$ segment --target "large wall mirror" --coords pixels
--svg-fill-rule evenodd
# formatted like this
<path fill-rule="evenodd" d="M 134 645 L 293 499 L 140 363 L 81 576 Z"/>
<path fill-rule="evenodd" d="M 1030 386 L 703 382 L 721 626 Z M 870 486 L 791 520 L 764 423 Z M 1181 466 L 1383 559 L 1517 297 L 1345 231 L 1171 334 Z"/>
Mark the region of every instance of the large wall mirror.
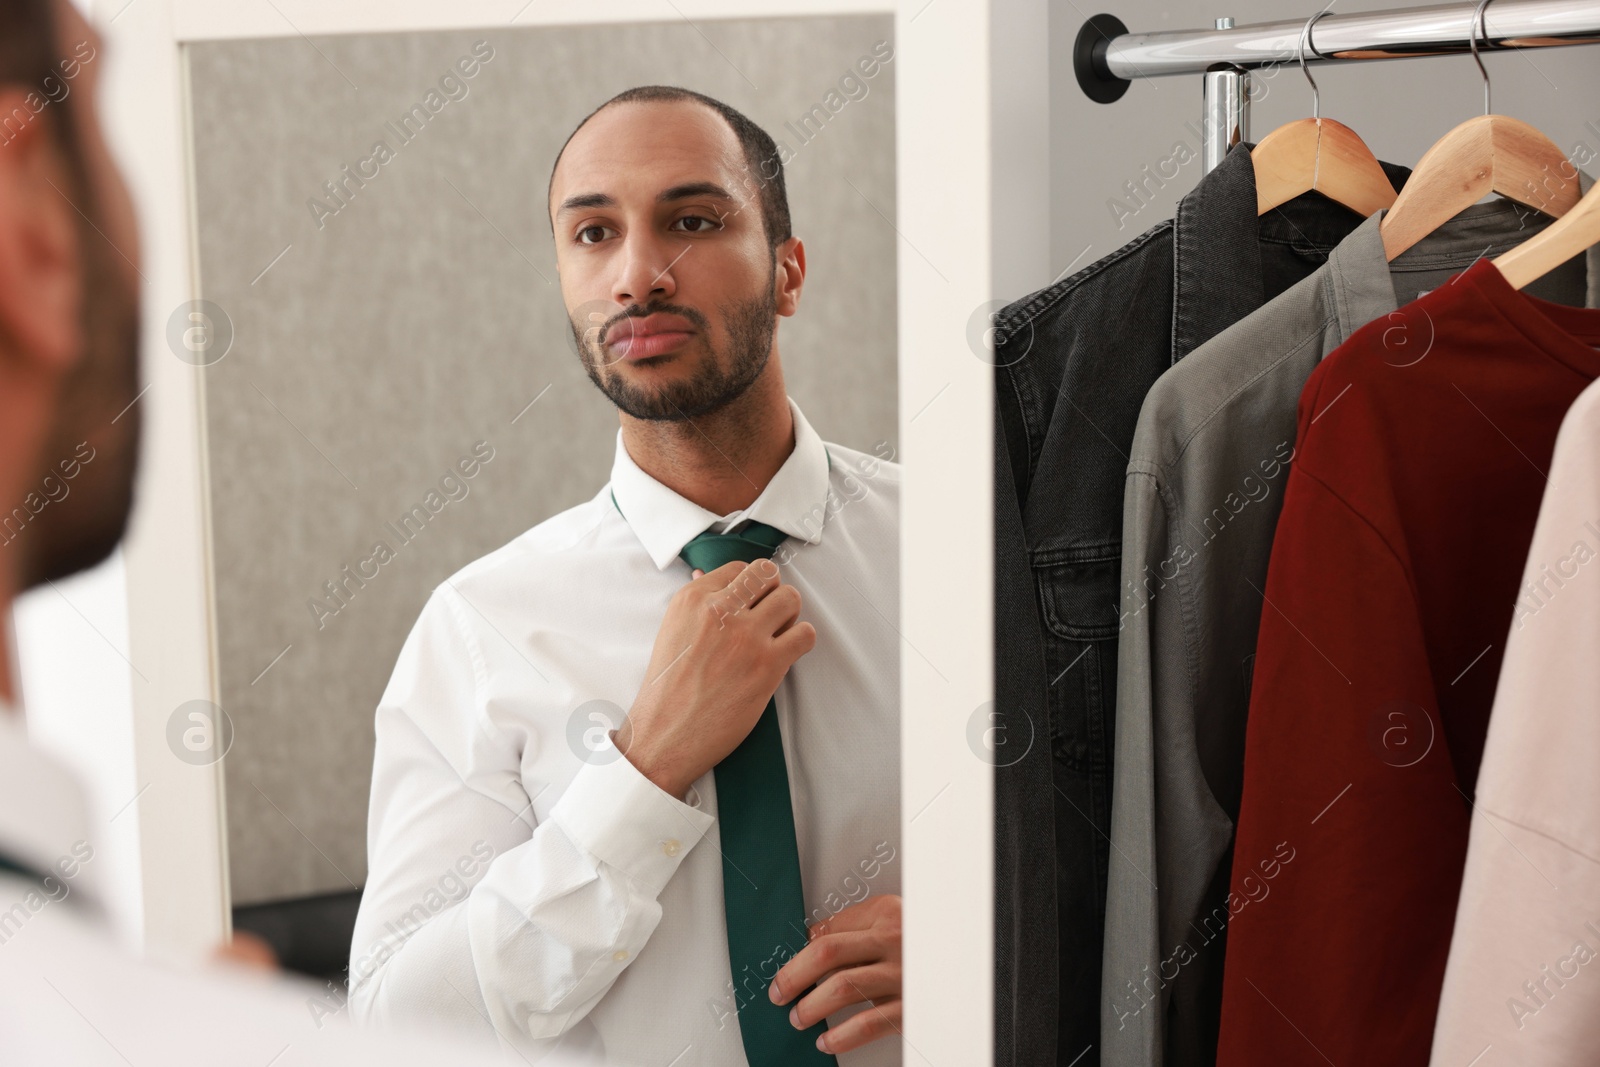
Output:
<path fill-rule="evenodd" d="M 687 86 L 736 107 L 770 134 L 781 149 L 794 232 L 805 242 L 807 271 L 800 310 L 781 321 L 778 345 L 787 392 L 820 439 L 883 461 L 898 460 L 896 183 L 894 16 L 884 13 L 238 38 L 185 44 L 199 301 L 178 308 L 167 328 L 174 352 L 201 367 L 203 478 L 210 538 L 217 709 L 196 710 L 227 753 L 222 764 L 229 901 L 236 927 L 263 935 L 291 967 L 343 983 L 358 902 L 368 882 L 368 823 L 376 710 L 405 642 L 433 592 L 462 568 L 557 514 L 591 500 L 612 475 L 618 412 L 581 366 L 560 283 L 545 195 L 553 161 L 572 129 L 601 102 L 634 85 Z M 807 885 L 807 902 L 830 912 L 873 893 L 899 893 L 898 733 L 891 710 L 849 768 L 810 768 L 804 788 L 830 788 L 828 773 L 878 779 L 888 833 L 842 846 L 831 885 Z M 898 567 L 891 550 L 853 584 L 880 632 L 877 691 L 899 695 Z M 471 602 L 464 601 L 536 671 L 552 648 L 523 633 L 505 606 Z M 564 724 L 597 694 L 571 690 L 529 701 L 527 713 Z M 465 894 L 483 864 L 439 881 L 440 911 Z M 863 463 L 836 504 L 880 490 L 881 473 Z M 692 1028 L 715 1034 L 718 1013 L 709 1010 Z M 840 609 L 817 605 L 818 630 Z M 828 699 L 821 687 L 788 699 Z M 528 789 L 535 816 L 549 805 Z M 561 758 L 583 763 L 582 744 Z"/>

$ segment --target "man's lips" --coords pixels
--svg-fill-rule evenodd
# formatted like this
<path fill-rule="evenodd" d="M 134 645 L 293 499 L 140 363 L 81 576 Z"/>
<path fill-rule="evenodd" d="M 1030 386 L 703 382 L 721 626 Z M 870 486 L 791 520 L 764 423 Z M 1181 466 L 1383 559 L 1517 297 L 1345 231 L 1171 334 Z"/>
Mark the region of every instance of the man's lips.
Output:
<path fill-rule="evenodd" d="M 681 346 L 693 332 L 692 325 L 679 316 L 663 313 L 655 313 L 647 316 L 625 318 L 608 331 L 606 346 L 617 351 L 622 358 L 635 360 L 663 354 Z"/>
<path fill-rule="evenodd" d="M 664 354 L 678 348 L 694 335 L 689 331 L 663 331 L 644 335 L 634 334 L 624 334 L 620 337 L 608 340 L 607 345 L 622 358 L 628 360 L 636 360 Z"/>

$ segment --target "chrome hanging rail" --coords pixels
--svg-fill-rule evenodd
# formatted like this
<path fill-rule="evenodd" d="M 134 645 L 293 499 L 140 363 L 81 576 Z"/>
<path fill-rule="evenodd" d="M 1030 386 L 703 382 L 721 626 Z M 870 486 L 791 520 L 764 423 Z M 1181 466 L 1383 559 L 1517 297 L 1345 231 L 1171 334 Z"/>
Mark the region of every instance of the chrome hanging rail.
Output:
<path fill-rule="evenodd" d="M 1221 29 L 1130 34 L 1113 16 L 1098 16 L 1084 25 L 1077 71 L 1080 83 L 1120 83 L 1123 90 L 1132 78 L 1201 73 L 1219 62 L 1247 69 L 1294 61 L 1307 12 L 1292 20 Z M 1366 60 L 1468 53 L 1475 2 L 1370 13 L 1328 14 L 1316 22 L 1314 47 L 1307 52 L 1307 61 Z M 1495 0 L 1484 12 L 1487 42 L 1480 40 L 1479 51 L 1600 43 L 1600 0 Z"/>
<path fill-rule="evenodd" d="M 1248 70 L 1296 61 L 1305 18 L 1235 27 L 1230 19 L 1218 19 L 1216 29 L 1132 33 L 1113 15 L 1096 15 L 1083 25 L 1077 38 L 1073 63 L 1079 85 L 1091 99 L 1107 104 L 1120 98 L 1135 78 L 1207 73 L 1207 171 L 1233 142 L 1248 137 Z M 1318 19 L 1305 58 L 1310 63 L 1338 60 L 1375 60 L 1469 53 L 1476 2 L 1378 12 L 1326 15 Z M 1484 12 L 1479 52 L 1600 43 L 1600 0 L 1494 0 Z"/>

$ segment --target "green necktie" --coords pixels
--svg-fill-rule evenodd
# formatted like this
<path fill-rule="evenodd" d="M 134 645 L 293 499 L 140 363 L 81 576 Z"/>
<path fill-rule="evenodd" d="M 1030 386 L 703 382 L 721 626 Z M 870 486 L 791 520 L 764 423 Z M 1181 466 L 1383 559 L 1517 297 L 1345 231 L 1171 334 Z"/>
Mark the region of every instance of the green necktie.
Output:
<path fill-rule="evenodd" d="M 787 1020 L 791 1007 L 772 1004 L 767 989 L 778 968 L 805 946 L 808 940 L 796 835 L 776 703 L 772 697 L 749 735 L 714 768 L 723 865 L 724 907 L 737 1013 L 744 1048 L 751 1067 L 782 1067 L 835 1064 L 836 1058 L 815 1048 L 815 1041 L 828 1028 L 825 1020 L 799 1031 Z M 771 557 L 787 535 L 774 527 L 752 520 L 735 534 L 700 533 L 679 554 L 692 567 L 708 572 L 733 560 L 748 562 Z"/>

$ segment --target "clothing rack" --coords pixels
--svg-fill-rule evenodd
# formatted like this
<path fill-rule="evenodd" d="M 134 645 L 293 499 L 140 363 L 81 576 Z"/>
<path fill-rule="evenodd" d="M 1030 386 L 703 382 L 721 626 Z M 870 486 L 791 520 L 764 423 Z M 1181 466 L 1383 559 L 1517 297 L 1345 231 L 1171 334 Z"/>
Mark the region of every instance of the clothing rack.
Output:
<path fill-rule="evenodd" d="M 1074 67 L 1080 87 L 1092 100 L 1109 104 L 1124 95 L 1132 79 L 1199 73 L 1204 74 L 1203 167 L 1208 173 L 1235 143 L 1249 138 L 1250 70 L 1300 61 L 1302 34 L 1306 37 L 1305 63 L 1409 58 L 1470 53 L 1479 3 L 1459 3 L 1370 13 L 1332 14 L 1316 17 L 1309 33 L 1305 18 L 1235 28 L 1232 18 L 1218 18 L 1214 29 L 1134 34 L 1112 14 L 1097 15 L 1084 23 L 1075 42 Z M 1484 8 L 1477 52 L 1600 43 L 1600 0 L 1497 0 Z"/>

